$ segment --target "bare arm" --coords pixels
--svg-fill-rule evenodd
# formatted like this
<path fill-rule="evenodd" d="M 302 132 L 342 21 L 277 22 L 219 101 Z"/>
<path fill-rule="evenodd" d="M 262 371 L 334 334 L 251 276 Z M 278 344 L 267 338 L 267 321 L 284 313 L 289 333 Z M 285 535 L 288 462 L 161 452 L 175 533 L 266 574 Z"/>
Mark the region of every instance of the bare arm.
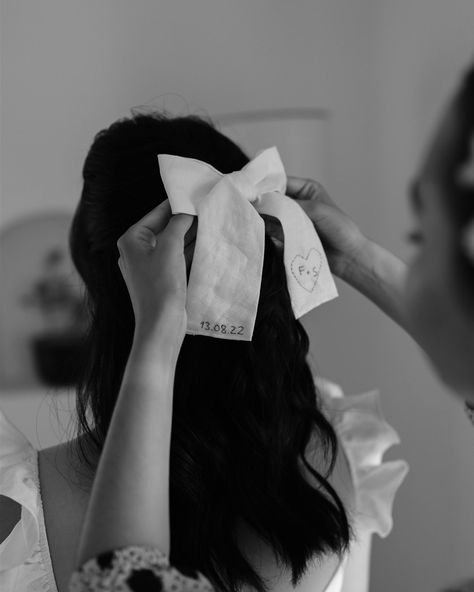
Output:
<path fill-rule="evenodd" d="M 288 177 L 287 194 L 300 205 L 312 221 L 324 245 L 330 266 L 333 273 L 369 299 L 393 320 L 408 332 L 403 310 L 403 288 L 408 266 L 394 255 L 379 245 L 369 240 L 360 230 L 353 220 L 338 207 L 322 185 L 314 180 Z"/>
<path fill-rule="evenodd" d="M 361 246 L 357 256 L 348 260 L 341 276 L 343 280 L 370 300 L 394 321 L 408 332 L 403 310 L 403 289 L 408 266 L 393 254 L 377 244 L 367 239 Z"/>
<path fill-rule="evenodd" d="M 150 327 L 136 331 L 131 351 L 94 482 L 76 559 L 77 566 L 102 552 L 130 545 L 150 545 L 158 548 L 165 553 L 169 554 L 169 461 L 174 377 L 179 348 L 176 344 L 176 331 L 163 316 Z"/>

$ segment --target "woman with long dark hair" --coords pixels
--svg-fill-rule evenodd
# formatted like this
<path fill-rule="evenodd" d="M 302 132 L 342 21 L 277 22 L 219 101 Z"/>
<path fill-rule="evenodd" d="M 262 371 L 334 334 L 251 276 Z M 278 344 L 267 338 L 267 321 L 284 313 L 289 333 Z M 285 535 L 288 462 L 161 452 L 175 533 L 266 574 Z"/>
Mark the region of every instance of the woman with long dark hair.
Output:
<path fill-rule="evenodd" d="M 403 461 L 381 462 L 384 450 L 399 439 L 380 414 L 376 392 L 345 398 L 338 387 L 313 376 L 307 360 L 309 339 L 301 323 L 295 317 L 286 283 L 281 231 L 275 220 L 265 216 L 265 253 L 255 327 L 251 341 L 227 341 L 183 333 L 184 320 L 167 301 L 161 313 L 159 296 L 163 285 L 183 286 L 184 263 L 188 274 L 199 233 L 197 220 L 188 228 L 179 252 L 178 222 L 170 221 L 174 236 L 157 212 L 167 199 L 156 157 L 163 153 L 203 161 L 224 174 L 241 170 L 250 161 L 240 148 L 205 121 L 196 117 L 171 118 L 155 113 L 120 120 L 96 136 L 83 167 L 84 186 L 70 232 L 71 257 L 85 284 L 90 321 L 82 360 L 78 361 L 77 405 L 78 437 L 66 444 L 38 452 L 39 482 L 48 541 L 31 560 L 35 544 L 33 528 L 31 544 L 14 553 L 17 531 L 10 533 L 11 562 L 4 574 L 8 592 L 18 589 L 13 583 L 44 576 L 45 554 L 52 560 L 58 592 L 65 592 L 78 557 L 83 561 L 99 553 L 105 570 L 120 569 L 112 548 L 106 548 L 105 522 L 95 531 L 90 515 L 108 517 L 107 508 L 120 512 L 119 498 L 143 529 L 142 540 L 119 539 L 131 543 L 149 543 L 169 555 L 171 564 L 186 577 L 201 573 L 217 590 L 266 590 L 367 591 L 371 533 L 386 536 L 390 530 L 392 499 L 407 470 Z M 123 266 L 132 251 L 138 227 L 140 243 L 148 241 L 147 253 L 157 253 L 155 273 L 139 265 Z M 91 489 L 102 452 L 114 453 L 113 444 L 107 445 L 108 435 L 137 464 L 105 464 Z M 27 470 L 35 452 L 15 439 L 12 426 L 4 424 L 4 432 L 13 445 L 32 454 L 25 460 L 4 459 L 5 471 Z M 169 550 L 165 515 L 168 475 L 164 460 L 169 445 Z M 23 504 L 16 485 L 0 487 L 0 493 Z M 144 566 L 137 550 L 126 556 Z M 174 250 L 161 250 L 172 235 Z M 33 508 L 31 521 L 44 518 Z M 127 490 L 136 492 L 132 498 L 121 497 Z"/>

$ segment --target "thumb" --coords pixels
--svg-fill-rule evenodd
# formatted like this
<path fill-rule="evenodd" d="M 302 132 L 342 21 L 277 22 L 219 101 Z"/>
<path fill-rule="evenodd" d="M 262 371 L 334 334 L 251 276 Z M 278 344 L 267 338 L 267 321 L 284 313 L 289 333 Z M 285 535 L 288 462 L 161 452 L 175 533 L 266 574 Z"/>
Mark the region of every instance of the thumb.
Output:
<path fill-rule="evenodd" d="M 301 193 L 306 193 L 305 189 L 307 189 L 309 179 L 291 176 L 287 174 L 287 179 L 286 194 L 291 197 L 302 199 L 308 199 L 305 195 L 301 195 Z"/>
<path fill-rule="evenodd" d="M 171 218 L 166 227 L 165 232 L 172 235 L 177 238 L 184 240 L 185 235 L 192 225 L 195 216 L 188 214 L 180 213 L 171 216 Z"/>

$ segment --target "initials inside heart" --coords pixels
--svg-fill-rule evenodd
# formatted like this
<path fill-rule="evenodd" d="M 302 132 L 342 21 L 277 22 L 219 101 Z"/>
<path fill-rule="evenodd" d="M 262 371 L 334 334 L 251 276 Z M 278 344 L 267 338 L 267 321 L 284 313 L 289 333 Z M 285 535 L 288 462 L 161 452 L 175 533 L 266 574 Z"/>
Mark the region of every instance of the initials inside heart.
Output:
<path fill-rule="evenodd" d="M 291 262 L 291 272 L 300 286 L 309 292 L 312 292 L 318 280 L 323 261 L 320 253 L 316 248 L 311 248 L 306 258 L 300 255 L 296 255 Z"/>

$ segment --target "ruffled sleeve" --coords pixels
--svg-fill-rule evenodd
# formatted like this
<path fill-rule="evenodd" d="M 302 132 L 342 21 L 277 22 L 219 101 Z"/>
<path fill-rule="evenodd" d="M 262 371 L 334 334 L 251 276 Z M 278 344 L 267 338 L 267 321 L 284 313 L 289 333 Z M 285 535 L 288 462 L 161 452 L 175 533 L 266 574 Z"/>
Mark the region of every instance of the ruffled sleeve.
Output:
<path fill-rule="evenodd" d="M 356 395 L 345 396 L 340 387 L 325 379 L 315 378 L 314 382 L 318 392 L 322 399 L 323 410 L 330 419 L 349 462 L 356 497 L 355 504 L 355 519 L 358 527 L 386 538 L 393 526 L 392 509 L 395 495 L 409 469 L 407 462 L 403 460 L 383 461 L 383 456 L 387 449 L 400 442 L 398 434 L 386 421 L 382 413 L 379 391 L 373 391 Z"/>
<path fill-rule="evenodd" d="M 38 489 L 35 479 L 33 465 L 33 457 L 36 453 L 35 449 L 23 434 L 11 423 L 0 408 L 0 494 L 9 497 L 21 505 L 21 518 L 5 541 L 0 544 L 0 573 L 22 564 L 31 556 L 40 539 L 38 515 L 39 511 Z"/>
<path fill-rule="evenodd" d="M 133 545 L 105 552 L 86 561 L 72 574 L 69 584 L 69 592 L 98 592 L 102 591 L 141 592 L 145 590 L 159 590 L 165 592 L 214 592 L 212 585 L 201 573 L 197 572 L 194 577 L 186 576 L 170 565 L 167 555 L 154 547 L 138 545 Z"/>

